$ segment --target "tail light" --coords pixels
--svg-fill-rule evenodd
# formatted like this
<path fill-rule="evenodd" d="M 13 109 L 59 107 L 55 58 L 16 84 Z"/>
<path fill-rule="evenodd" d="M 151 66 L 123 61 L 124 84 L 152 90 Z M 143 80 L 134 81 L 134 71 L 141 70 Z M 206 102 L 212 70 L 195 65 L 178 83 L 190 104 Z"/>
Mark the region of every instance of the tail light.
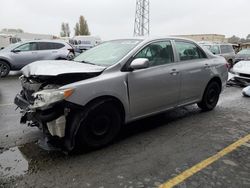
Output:
<path fill-rule="evenodd" d="M 225 65 L 228 70 L 232 67 L 231 66 L 230 63 L 226 63 Z"/>
<path fill-rule="evenodd" d="M 69 51 L 70 52 L 75 54 L 73 47 L 72 49 L 68 49 Z"/>

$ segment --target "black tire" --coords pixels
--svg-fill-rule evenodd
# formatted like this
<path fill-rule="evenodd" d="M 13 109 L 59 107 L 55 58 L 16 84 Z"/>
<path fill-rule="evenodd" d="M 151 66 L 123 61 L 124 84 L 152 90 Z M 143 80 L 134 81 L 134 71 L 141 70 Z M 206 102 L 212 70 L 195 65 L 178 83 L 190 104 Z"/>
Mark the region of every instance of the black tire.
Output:
<path fill-rule="evenodd" d="M 5 77 L 9 74 L 10 70 L 10 66 L 5 62 L 4 61 L 0 61 L 0 77 Z"/>
<path fill-rule="evenodd" d="M 87 117 L 83 118 L 80 123 L 80 127 L 77 133 L 76 139 L 76 143 L 78 149 L 79 147 L 79 143 L 82 148 L 82 146 L 93 149 L 97 149 L 105 146 L 111 143 L 116 137 L 120 131 L 122 122 L 121 117 L 121 115 L 119 109 L 111 102 L 107 102 L 96 106 L 89 111 Z"/>
<path fill-rule="evenodd" d="M 208 84 L 205 91 L 203 95 L 202 101 L 197 104 L 199 108 L 200 108 L 204 111 L 209 111 L 213 110 L 216 106 L 219 99 L 219 96 L 221 91 L 220 86 L 217 82 L 213 81 Z"/>

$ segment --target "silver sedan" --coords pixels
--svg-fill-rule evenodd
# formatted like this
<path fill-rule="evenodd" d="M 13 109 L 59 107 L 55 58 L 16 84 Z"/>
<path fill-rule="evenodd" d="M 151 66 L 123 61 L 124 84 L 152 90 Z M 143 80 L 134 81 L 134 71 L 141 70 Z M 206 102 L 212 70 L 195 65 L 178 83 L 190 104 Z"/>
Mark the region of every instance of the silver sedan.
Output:
<path fill-rule="evenodd" d="M 49 149 L 55 143 L 60 143 L 60 147 L 66 150 L 71 150 L 77 145 L 94 148 L 102 147 L 112 142 L 119 132 L 123 124 L 175 108 L 196 103 L 202 110 L 207 111 L 214 109 L 218 101 L 221 92 L 226 83 L 228 75 L 226 60 L 207 51 L 191 40 L 166 37 L 168 38 L 126 39 L 108 41 L 83 53 L 75 58 L 73 62 L 63 61 L 49 61 L 41 63 L 37 62 L 28 65 L 22 69 L 23 75 L 21 79 L 23 90 L 15 97 L 15 103 L 22 109 L 23 115 L 20 121 L 43 129 L 47 139 L 43 143 L 42 148 Z"/>

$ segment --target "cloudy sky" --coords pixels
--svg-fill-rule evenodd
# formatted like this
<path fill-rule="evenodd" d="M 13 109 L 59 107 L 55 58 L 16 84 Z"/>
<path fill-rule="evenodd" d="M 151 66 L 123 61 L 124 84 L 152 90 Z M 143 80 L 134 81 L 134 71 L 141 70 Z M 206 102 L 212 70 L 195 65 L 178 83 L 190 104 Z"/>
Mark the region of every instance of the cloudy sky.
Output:
<path fill-rule="evenodd" d="M 135 6 L 136 0 L 1 0 L 0 13 L 0 29 L 5 28 L 20 28 L 27 32 L 59 35 L 60 31 L 60 26 L 62 22 L 69 22 L 72 34 L 75 33 L 73 29 L 80 15 L 84 15 L 88 22 L 89 28 L 93 35 L 98 35 L 104 40 L 122 37 L 129 37 L 133 35 L 133 31 L 135 11 Z M 155 36 L 185 34 L 192 34 L 209 33 L 224 34 L 229 37 L 234 34 L 241 37 L 246 37 L 250 32 L 250 0 L 161 0 L 150 0 L 150 33 Z"/>

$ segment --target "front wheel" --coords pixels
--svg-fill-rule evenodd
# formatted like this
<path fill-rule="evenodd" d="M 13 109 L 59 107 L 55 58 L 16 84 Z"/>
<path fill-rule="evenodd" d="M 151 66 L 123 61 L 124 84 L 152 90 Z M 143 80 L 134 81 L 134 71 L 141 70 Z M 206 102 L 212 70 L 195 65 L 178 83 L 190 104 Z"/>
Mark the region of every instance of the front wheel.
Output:
<path fill-rule="evenodd" d="M 9 74 L 10 68 L 10 67 L 6 62 L 2 61 L 0 61 L 0 77 L 5 77 Z"/>
<path fill-rule="evenodd" d="M 214 109 L 217 104 L 217 103 L 219 99 L 220 91 L 220 87 L 218 83 L 216 82 L 210 82 L 207 87 L 203 95 L 202 101 L 197 104 L 199 108 L 200 108 L 204 111 L 210 111 Z"/>
<path fill-rule="evenodd" d="M 118 108 L 112 103 L 107 102 L 97 106 L 93 109 L 89 111 L 87 117 L 83 119 L 80 123 L 80 127 L 77 134 L 77 145 L 86 146 L 95 149 L 100 148 L 112 142 L 118 134 L 121 128 L 121 122 L 122 124 L 121 115 Z"/>

